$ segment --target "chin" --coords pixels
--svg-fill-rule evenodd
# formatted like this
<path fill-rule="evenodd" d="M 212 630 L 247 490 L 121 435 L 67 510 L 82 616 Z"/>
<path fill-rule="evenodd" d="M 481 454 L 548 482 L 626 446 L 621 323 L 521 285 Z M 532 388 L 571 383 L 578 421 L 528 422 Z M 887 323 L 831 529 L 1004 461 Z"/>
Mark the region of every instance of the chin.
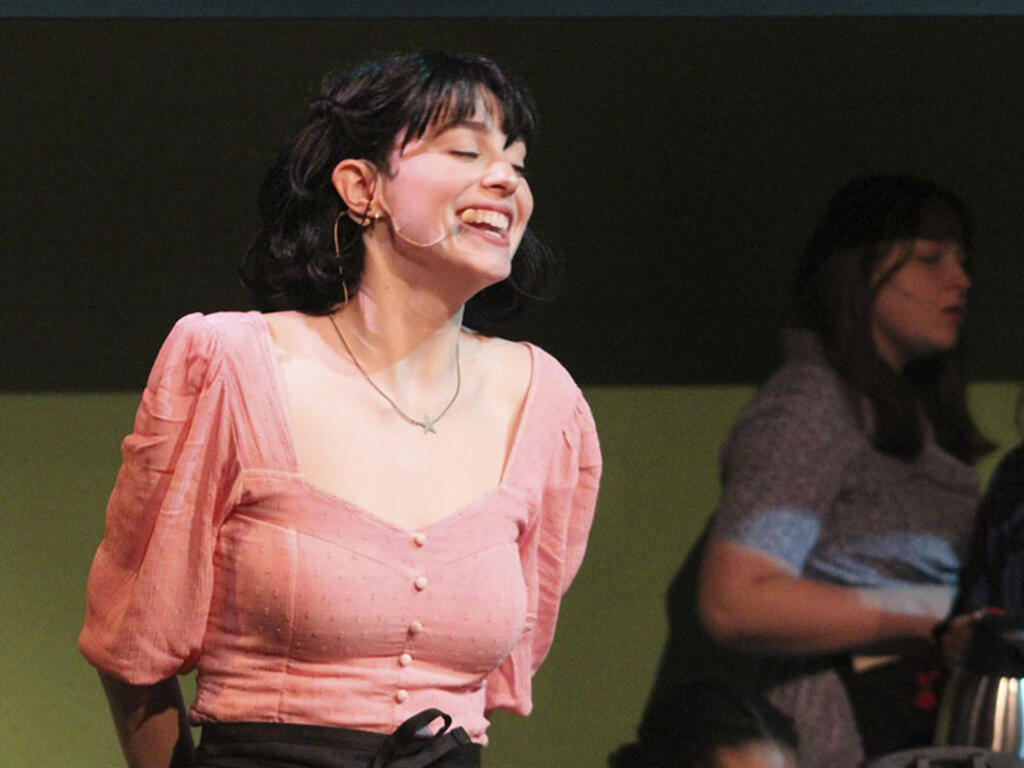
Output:
<path fill-rule="evenodd" d="M 503 281 L 509 277 L 511 273 L 511 257 L 506 256 L 502 257 L 491 257 L 477 261 L 475 265 L 476 270 L 482 279 L 486 280 L 488 285 Z"/>

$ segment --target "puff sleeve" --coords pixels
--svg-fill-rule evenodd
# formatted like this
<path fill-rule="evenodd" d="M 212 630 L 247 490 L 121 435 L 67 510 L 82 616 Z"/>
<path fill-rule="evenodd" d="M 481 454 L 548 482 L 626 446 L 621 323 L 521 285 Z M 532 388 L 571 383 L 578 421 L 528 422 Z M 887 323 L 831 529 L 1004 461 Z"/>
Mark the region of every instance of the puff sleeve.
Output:
<path fill-rule="evenodd" d="M 122 443 L 123 462 L 107 508 L 104 537 L 95 555 L 88 580 L 86 617 L 78 642 L 84 657 L 101 671 L 134 684 L 149 684 L 192 668 L 200 652 L 212 590 L 213 554 L 217 527 L 233 503 L 238 469 L 234 446 L 230 400 L 215 328 L 206 317 L 195 313 L 179 320 L 166 340 L 153 367 L 136 416 L 133 431 Z"/>
<path fill-rule="evenodd" d="M 573 385 L 575 395 L 566 424 L 559 435 L 540 497 L 539 505 L 529 527 L 520 540 L 520 555 L 527 586 L 528 609 L 527 628 L 510 655 L 487 679 L 486 710 L 506 709 L 525 717 L 532 709 L 531 678 L 544 660 L 552 643 L 561 600 L 581 565 L 594 513 L 601 471 L 601 457 L 596 430 L 590 410 L 578 389 Z"/>

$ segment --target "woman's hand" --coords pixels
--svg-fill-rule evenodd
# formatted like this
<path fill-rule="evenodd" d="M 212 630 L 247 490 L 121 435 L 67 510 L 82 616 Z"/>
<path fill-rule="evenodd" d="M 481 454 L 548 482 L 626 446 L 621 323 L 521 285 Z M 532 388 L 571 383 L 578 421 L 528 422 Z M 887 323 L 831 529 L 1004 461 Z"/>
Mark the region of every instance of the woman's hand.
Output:
<path fill-rule="evenodd" d="M 935 625 L 931 634 L 938 644 L 945 662 L 951 669 L 964 665 L 973 634 L 975 624 L 986 616 L 1002 613 L 1002 609 L 991 607 L 980 609 L 968 614 L 962 614 L 951 617 Z"/>

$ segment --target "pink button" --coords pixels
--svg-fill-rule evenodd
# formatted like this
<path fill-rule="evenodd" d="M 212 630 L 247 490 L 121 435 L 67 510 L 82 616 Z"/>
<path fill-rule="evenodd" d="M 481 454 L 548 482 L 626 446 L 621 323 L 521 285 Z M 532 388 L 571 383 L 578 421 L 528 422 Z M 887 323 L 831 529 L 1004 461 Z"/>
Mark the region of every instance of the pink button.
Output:
<path fill-rule="evenodd" d="M 426 589 L 428 582 L 426 576 L 420 576 L 415 579 L 414 584 L 415 588 L 420 591 Z"/>
<path fill-rule="evenodd" d="M 399 703 L 405 702 L 408 698 L 408 694 L 407 690 L 403 689 L 399 689 L 395 694 L 395 700 Z"/>
<path fill-rule="evenodd" d="M 412 663 L 412 656 L 408 653 L 402 653 L 399 658 L 399 662 L 400 666 L 405 667 Z"/>
<path fill-rule="evenodd" d="M 421 632 L 423 628 L 422 624 L 417 620 L 415 620 L 410 623 L 408 627 L 408 631 L 411 635 L 415 635 Z"/>
<path fill-rule="evenodd" d="M 427 538 L 425 534 L 418 532 L 412 536 L 412 541 L 416 547 L 422 547 L 425 545 Z"/>

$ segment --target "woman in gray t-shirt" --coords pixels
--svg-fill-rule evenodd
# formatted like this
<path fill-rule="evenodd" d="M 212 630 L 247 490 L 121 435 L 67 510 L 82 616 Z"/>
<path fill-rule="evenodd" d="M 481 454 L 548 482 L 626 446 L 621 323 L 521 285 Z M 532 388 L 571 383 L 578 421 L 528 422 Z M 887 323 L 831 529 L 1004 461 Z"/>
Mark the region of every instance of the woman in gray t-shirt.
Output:
<path fill-rule="evenodd" d="M 853 180 L 834 194 L 797 270 L 793 327 L 787 339 L 787 359 L 741 415 L 723 449 L 723 495 L 702 566 L 699 607 L 703 623 L 719 640 L 762 656 L 760 681 L 772 702 L 794 719 L 798 734 L 802 766 L 854 767 L 865 758 L 930 742 L 938 673 L 929 638 L 935 624 L 948 615 L 978 500 L 979 481 L 970 464 L 993 447 L 977 430 L 967 411 L 957 353 L 968 279 L 972 226 L 959 198 L 924 179 L 887 175 Z"/>

